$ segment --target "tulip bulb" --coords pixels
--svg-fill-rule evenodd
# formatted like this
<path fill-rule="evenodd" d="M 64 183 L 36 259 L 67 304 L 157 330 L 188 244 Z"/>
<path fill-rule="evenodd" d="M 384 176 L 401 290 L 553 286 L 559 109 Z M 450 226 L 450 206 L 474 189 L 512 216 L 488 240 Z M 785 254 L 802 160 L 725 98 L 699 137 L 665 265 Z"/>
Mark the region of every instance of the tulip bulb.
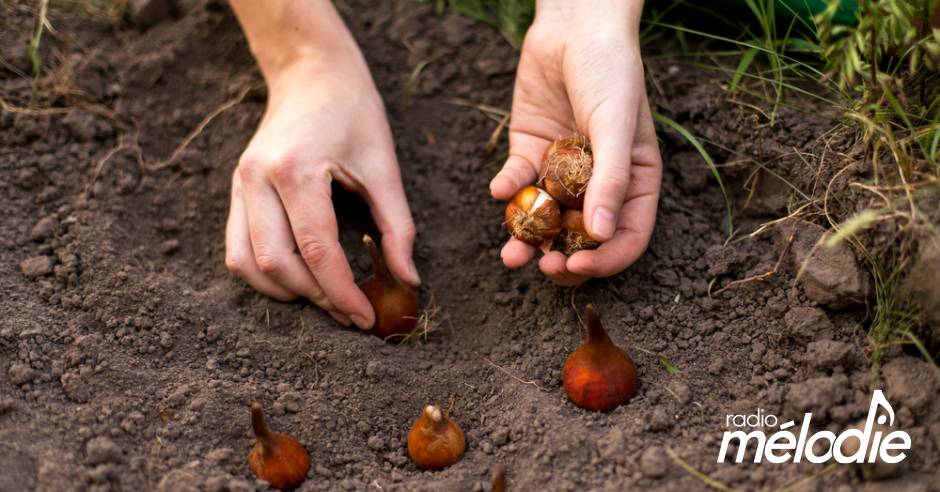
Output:
<path fill-rule="evenodd" d="M 601 244 L 592 239 L 586 230 L 584 223 L 582 211 L 573 209 L 566 209 L 562 216 L 562 232 L 560 238 L 564 254 L 569 256 L 580 250 L 591 249 L 595 249 Z"/>
<path fill-rule="evenodd" d="M 608 411 L 626 402 L 635 394 L 638 383 L 635 365 L 626 352 L 613 343 L 602 326 L 593 306 L 588 305 L 585 313 L 586 339 L 579 348 L 568 357 L 563 368 L 563 385 L 570 400 L 578 406 L 593 411 Z"/>
<path fill-rule="evenodd" d="M 428 405 L 414 423 L 407 437 L 408 452 L 413 462 L 421 469 L 439 470 L 454 464 L 461 459 L 465 450 L 465 438 L 462 429 L 436 405 Z"/>
<path fill-rule="evenodd" d="M 584 195 L 593 170 L 593 156 L 590 142 L 584 135 L 577 133 L 569 137 L 555 140 L 544 153 L 541 169 L 540 183 L 547 192 L 565 207 L 579 209 L 583 206 Z"/>
<path fill-rule="evenodd" d="M 533 186 L 528 186 L 517 192 L 507 206 L 505 216 L 506 225 L 513 236 L 521 241 L 534 246 L 540 246 L 556 237 L 561 231 L 561 211 L 557 202 L 545 191 Z"/>
<path fill-rule="evenodd" d="M 248 458 L 250 469 L 257 477 L 268 482 L 274 488 L 280 490 L 290 490 L 299 486 L 305 479 L 310 466 L 307 451 L 298 441 L 288 436 L 271 431 L 264 422 L 263 409 L 259 403 L 253 402 L 250 407 L 251 411 L 251 423 L 256 439 Z"/>
<path fill-rule="evenodd" d="M 373 266 L 373 274 L 358 284 L 373 307 L 375 314 L 375 323 L 369 333 L 384 339 L 394 335 L 407 335 L 415 328 L 418 318 L 418 301 L 412 289 L 397 280 L 388 269 L 375 243 L 369 235 L 364 235 L 363 242 L 370 255 Z"/>
<path fill-rule="evenodd" d="M 507 488 L 506 471 L 506 467 L 500 464 L 496 468 L 494 472 L 493 480 L 490 492 L 506 492 Z"/>

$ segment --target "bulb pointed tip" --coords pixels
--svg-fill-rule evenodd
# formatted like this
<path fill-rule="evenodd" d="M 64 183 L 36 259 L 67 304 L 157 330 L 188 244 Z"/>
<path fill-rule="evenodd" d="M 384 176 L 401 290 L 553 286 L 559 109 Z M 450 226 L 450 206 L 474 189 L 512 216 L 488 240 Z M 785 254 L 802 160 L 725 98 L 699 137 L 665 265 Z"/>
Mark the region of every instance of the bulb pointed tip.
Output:
<path fill-rule="evenodd" d="M 261 438 L 268 435 L 270 432 L 266 424 L 262 405 L 259 402 L 255 401 L 250 404 L 252 430 L 257 438 Z"/>
<path fill-rule="evenodd" d="M 441 410 L 438 406 L 434 405 L 429 405 L 425 407 L 425 413 L 429 418 L 435 422 L 439 422 L 442 418 L 442 414 Z"/>

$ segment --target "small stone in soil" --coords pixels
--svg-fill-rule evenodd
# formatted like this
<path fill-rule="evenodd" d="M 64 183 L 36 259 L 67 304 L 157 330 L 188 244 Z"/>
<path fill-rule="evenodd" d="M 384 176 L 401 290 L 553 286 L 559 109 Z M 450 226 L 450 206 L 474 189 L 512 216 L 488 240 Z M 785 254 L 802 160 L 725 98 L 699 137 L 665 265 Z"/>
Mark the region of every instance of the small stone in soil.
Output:
<path fill-rule="evenodd" d="M 38 221 L 32 229 L 30 235 L 31 240 L 39 242 L 51 237 L 54 233 L 57 222 L 55 215 L 50 215 Z"/>
<path fill-rule="evenodd" d="M 50 256 L 33 256 L 22 261 L 19 266 L 24 275 L 30 278 L 42 276 L 46 275 L 52 272 L 53 266 L 53 260 Z"/>
<path fill-rule="evenodd" d="M 103 463 L 113 463 L 120 462 L 122 455 L 122 450 L 114 441 L 106 437 L 100 436 L 89 440 L 86 444 L 86 462 L 90 465 L 95 465 Z"/>
<path fill-rule="evenodd" d="M 654 446 L 646 449 L 642 454 L 640 458 L 640 464 L 641 472 L 646 476 L 652 478 L 657 478 L 665 475 L 668 467 L 668 457 L 662 448 L 658 446 Z"/>
<path fill-rule="evenodd" d="M 18 386 L 31 382 L 36 374 L 29 365 L 20 363 L 13 363 L 8 370 L 9 379 L 12 384 Z"/>

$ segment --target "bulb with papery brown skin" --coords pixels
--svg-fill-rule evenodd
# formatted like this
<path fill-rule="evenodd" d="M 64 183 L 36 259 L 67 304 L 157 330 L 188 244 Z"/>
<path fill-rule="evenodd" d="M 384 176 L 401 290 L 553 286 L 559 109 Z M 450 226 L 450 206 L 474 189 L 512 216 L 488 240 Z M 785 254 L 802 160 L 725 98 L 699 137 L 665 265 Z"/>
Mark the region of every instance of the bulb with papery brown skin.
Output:
<path fill-rule="evenodd" d="M 490 492 L 506 492 L 507 488 L 506 469 L 505 465 L 499 464 L 496 468 L 494 472 L 493 480 Z"/>
<path fill-rule="evenodd" d="M 306 449 L 296 440 L 288 436 L 271 431 L 264 422 L 263 409 L 259 403 L 253 402 L 251 406 L 251 423 L 256 439 L 248 458 L 250 468 L 257 477 L 268 482 L 274 488 L 280 490 L 291 490 L 298 487 L 305 479 L 310 467 L 309 459 Z"/>
<path fill-rule="evenodd" d="M 547 192 L 533 186 L 528 186 L 517 192 L 507 206 L 505 213 L 505 222 L 511 234 L 521 241 L 534 246 L 540 246 L 556 237 L 561 231 L 561 210 L 557 201 L 552 198 Z"/>
<path fill-rule="evenodd" d="M 412 289 L 397 280 L 388 269 L 375 243 L 369 235 L 364 235 L 363 242 L 370 255 L 373 266 L 373 274 L 358 284 L 375 310 L 375 322 L 370 333 L 385 340 L 394 335 L 406 335 L 412 332 L 417 324 L 418 316 L 418 301 Z"/>
<path fill-rule="evenodd" d="M 462 429 L 436 405 L 428 405 L 414 423 L 407 437 L 408 453 L 415 465 L 422 469 L 439 470 L 452 465 L 461 459 L 465 450 L 465 438 Z"/>
<path fill-rule="evenodd" d="M 563 385 L 570 400 L 578 406 L 589 410 L 607 412 L 626 402 L 635 394 L 638 383 L 636 367 L 626 352 L 613 343 L 602 326 L 593 306 L 588 305 L 585 314 L 586 337 L 582 345 L 569 356 L 563 368 Z"/>
<path fill-rule="evenodd" d="M 578 133 L 556 140 L 545 150 L 541 167 L 540 184 L 548 193 L 565 207 L 579 209 L 583 207 L 584 195 L 593 171 L 593 156 L 590 142 L 585 135 Z"/>
<path fill-rule="evenodd" d="M 562 231 L 559 237 L 564 254 L 569 256 L 578 251 L 589 249 L 595 249 L 601 244 L 592 239 L 586 230 L 584 223 L 582 211 L 573 209 L 566 209 L 562 215 Z"/>

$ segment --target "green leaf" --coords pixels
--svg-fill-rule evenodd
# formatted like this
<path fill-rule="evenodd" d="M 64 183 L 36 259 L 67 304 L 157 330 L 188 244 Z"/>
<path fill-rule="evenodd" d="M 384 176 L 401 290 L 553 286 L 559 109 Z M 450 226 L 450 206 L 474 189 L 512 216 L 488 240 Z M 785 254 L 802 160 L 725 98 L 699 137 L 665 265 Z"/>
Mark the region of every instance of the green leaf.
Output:
<path fill-rule="evenodd" d="M 750 48 L 744 54 L 738 64 L 730 83 L 729 90 L 729 94 L 734 94 L 741 80 L 748 70 L 749 67 L 758 52 L 757 48 Z"/>

